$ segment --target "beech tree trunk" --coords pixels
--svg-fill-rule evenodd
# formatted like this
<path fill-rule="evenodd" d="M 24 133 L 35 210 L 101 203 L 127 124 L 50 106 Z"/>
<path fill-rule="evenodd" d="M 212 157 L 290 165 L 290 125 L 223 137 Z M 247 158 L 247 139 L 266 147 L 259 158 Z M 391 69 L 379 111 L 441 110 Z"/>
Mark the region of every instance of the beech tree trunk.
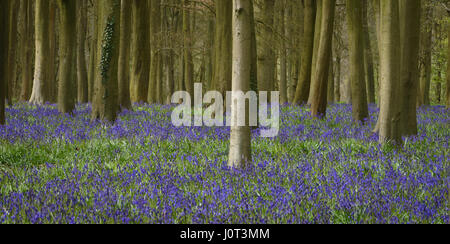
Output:
<path fill-rule="evenodd" d="M 31 93 L 31 89 L 32 69 L 33 71 L 32 62 L 32 54 L 34 45 L 32 35 L 33 37 L 33 22 L 34 22 L 32 17 L 34 12 L 32 8 L 33 4 L 33 0 L 21 0 L 21 6 L 22 22 L 20 26 L 21 44 L 21 73 L 21 88 L 20 97 L 21 101 L 28 101 L 30 97 Z"/>
<path fill-rule="evenodd" d="M 128 39 L 131 34 L 130 30 L 131 26 L 131 2 L 128 0 L 121 0 L 121 6 L 120 31 L 120 35 L 118 73 L 118 102 L 122 109 L 131 109 L 132 107 L 130 97 L 130 87 L 129 83 L 130 73 L 130 62 L 129 64 L 130 56 L 129 52 L 130 50 L 130 44 Z"/>
<path fill-rule="evenodd" d="M 432 65 L 431 67 L 432 55 L 431 51 L 432 45 L 432 32 L 433 10 L 429 2 L 424 1 L 424 11 L 423 16 L 425 23 L 422 29 L 421 40 L 421 47 L 422 55 L 421 53 L 422 60 L 421 64 L 420 77 L 419 97 L 418 104 L 419 106 L 424 105 L 430 105 L 430 93 L 431 79 Z"/>
<path fill-rule="evenodd" d="M 260 68 L 258 71 L 258 90 L 270 92 L 274 89 L 275 60 L 274 43 L 274 33 L 273 29 L 274 23 L 274 16 L 275 0 L 264 0 L 262 12 L 264 25 L 261 31 L 261 39 L 258 58 L 258 64 Z"/>
<path fill-rule="evenodd" d="M 18 10 L 19 4 L 19 0 L 11 0 L 9 5 L 9 19 L 8 26 L 9 32 L 8 37 L 9 35 L 8 46 L 8 65 L 7 72 L 8 72 L 7 76 L 6 89 L 5 87 L 6 97 L 5 95 L 7 101 L 10 106 L 12 105 L 13 95 L 13 88 L 16 81 L 17 73 L 16 57 L 17 53 L 16 48 L 17 50 L 17 28 L 18 18 L 19 8 Z"/>
<path fill-rule="evenodd" d="M 312 88 L 313 87 L 315 86 L 314 83 L 316 80 L 316 70 L 317 60 L 318 50 L 320 43 L 320 39 L 322 24 L 322 16 L 323 0 L 318 0 L 320 1 L 316 1 L 316 19 L 314 25 L 314 39 L 312 53 L 312 59 L 311 84 L 311 89 L 309 90 L 308 99 L 308 105 L 312 104 L 312 100 L 315 96 L 314 91 Z"/>
<path fill-rule="evenodd" d="M 446 106 L 449 110 L 450 108 L 450 20 L 447 24 L 448 31 L 448 35 L 447 37 L 449 41 L 448 40 L 447 58 L 447 69 L 446 76 L 447 80 L 446 89 Z"/>
<path fill-rule="evenodd" d="M 374 73 L 373 54 L 370 39 L 370 35 L 368 13 L 368 4 L 367 0 L 361 1 L 363 5 L 363 27 L 364 49 L 364 65 L 366 78 L 367 104 L 376 104 L 375 95 L 375 78 Z"/>
<path fill-rule="evenodd" d="M 59 68 L 58 108 L 61 113 L 70 113 L 75 109 L 76 93 L 75 95 L 76 87 L 76 11 L 76 0 L 58 0 L 60 12 L 60 47 L 60 53 L 59 57 L 60 61 Z"/>
<path fill-rule="evenodd" d="M 219 91 L 224 98 L 227 91 L 231 91 L 232 62 L 232 13 L 233 8 L 232 1 L 228 0 L 216 0 L 215 41 L 215 53 L 213 85 L 213 90 Z"/>
<path fill-rule="evenodd" d="M 349 57 L 350 69 L 350 80 L 352 93 L 352 110 L 353 120 L 356 121 L 362 122 L 369 117 L 366 93 L 366 87 L 364 63 L 364 53 L 363 18 L 363 4 L 361 0 L 347 0 L 347 14 L 349 37 L 349 45 L 350 53 Z"/>
<path fill-rule="evenodd" d="M 283 37 L 281 38 L 280 57 L 280 80 L 279 84 L 280 98 L 280 104 L 284 104 L 288 102 L 287 89 L 287 57 L 286 46 L 285 37 L 287 34 L 286 26 L 285 21 L 286 15 L 285 17 L 286 0 L 282 0 L 282 2 L 280 8 L 280 26 Z"/>
<path fill-rule="evenodd" d="M 252 56 L 251 53 L 252 39 L 251 20 L 253 19 L 252 4 L 252 0 L 233 0 L 233 33 L 232 31 L 233 43 L 232 90 L 235 91 L 241 91 L 245 93 L 250 90 L 250 83 Z M 232 126 L 230 134 L 230 146 L 228 166 L 234 168 L 245 168 L 251 161 L 251 134 L 250 127 L 247 123 L 246 126 Z M 232 122 L 237 115 L 237 99 L 232 99 Z"/>
<path fill-rule="evenodd" d="M 316 80 L 313 84 L 313 96 L 311 107 L 311 112 L 312 116 L 320 118 L 326 116 L 327 101 L 327 97 L 328 73 L 330 70 L 330 63 L 332 47 L 332 40 L 334 23 L 335 7 L 336 0 L 323 0 L 322 10 L 322 14 L 320 40 L 320 44 L 318 48 L 317 60 L 316 69 Z"/>
<path fill-rule="evenodd" d="M 160 10 L 161 12 L 160 0 L 150 0 L 150 33 L 151 53 L 151 57 L 150 76 L 148 94 L 148 103 L 162 103 L 161 95 L 160 87 L 162 82 L 161 78 L 162 56 L 160 50 L 160 44 L 159 40 L 161 29 L 161 17 Z"/>
<path fill-rule="evenodd" d="M 194 72 L 192 52 L 192 39 L 191 26 L 190 28 L 191 22 L 191 10 L 190 8 L 191 4 L 191 0 L 183 0 L 183 34 L 184 54 L 183 52 L 184 60 L 184 85 L 186 90 L 190 95 L 192 99 L 194 96 Z"/>
<path fill-rule="evenodd" d="M 131 66 L 130 83 L 131 89 L 130 93 L 132 102 L 147 102 L 149 79 L 150 55 L 149 26 L 149 22 L 148 18 L 149 14 L 148 1 L 140 0 L 132 0 L 132 26 L 131 49 Z"/>
<path fill-rule="evenodd" d="M 0 0 L 0 60 L 7 60 L 8 58 L 9 25 L 9 0 Z M 5 108 L 7 74 L 8 62 L 1 62 L 0 65 L 0 125 L 4 125 L 6 121 Z"/>
<path fill-rule="evenodd" d="M 401 101 L 400 104 L 400 123 L 399 127 L 402 131 L 401 135 L 405 136 L 416 135 L 417 133 L 417 117 L 416 113 L 417 95 L 417 90 L 419 79 L 419 70 L 418 66 L 419 62 L 420 34 L 420 24 L 421 0 L 399 0 L 400 8 L 401 50 L 400 93 L 399 97 Z"/>
<path fill-rule="evenodd" d="M 399 2 L 390 0 L 380 0 L 380 15 L 381 23 L 380 30 L 381 34 L 380 38 L 380 73 L 381 77 L 380 100 L 379 129 L 379 142 L 382 143 L 391 142 L 398 143 L 401 139 L 399 128 L 400 125 L 399 104 L 400 72 L 400 37 L 399 14 Z"/>
<path fill-rule="evenodd" d="M 100 61 L 97 66 L 100 72 L 97 73 L 97 90 L 94 97 L 91 120 L 98 119 L 111 122 L 116 120 L 117 114 L 119 111 L 118 98 L 118 70 L 119 48 L 120 22 L 120 10 L 121 8 L 119 0 L 103 0 L 99 5 L 99 12 L 100 12 L 97 25 L 99 33 L 101 33 L 97 48 L 97 53 L 101 55 Z"/>
<path fill-rule="evenodd" d="M 87 0 L 77 0 L 77 14 L 78 12 L 77 19 L 77 99 L 78 103 L 88 103 L 88 82 L 86 62 L 85 46 L 86 36 L 87 14 Z"/>
<path fill-rule="evenodd" d="M 49 13 L 49 4 L 48 0 L 36 0 L 35 5 L 35 46 L 36 44 L 35 53 L 35 59 L 34 78 L 32 92 L 29 102 L 35 104 L 42 105 L 47 101 L 48 87 L 47 81 L 48 83 L 49 72 L 47 59 L 49 56 L 49 26 L 49 21 L 48 17 Z"/>
<path fill-rule="evenodd" d="M 314 41 L 315 32 L 316 8 L 316 0 L 305 0 L 304 3 L 305 4 L 304 11 L 304 34 L 302 40 L 302 50 L 300 72 L 298 81 L 294 100 L 293 104 L 304 104 L 308 102 L 311 84 L 312 66 L 312 61 Z"/>

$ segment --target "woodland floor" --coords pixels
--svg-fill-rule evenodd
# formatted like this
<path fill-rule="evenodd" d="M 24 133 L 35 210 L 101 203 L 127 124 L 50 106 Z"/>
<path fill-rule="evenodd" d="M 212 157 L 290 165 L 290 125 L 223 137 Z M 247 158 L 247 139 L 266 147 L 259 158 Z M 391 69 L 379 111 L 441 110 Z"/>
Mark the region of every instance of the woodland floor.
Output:
<path fill-rule="evenodd" d="M 320 121 L 312 119 L 307 107 L 282 107 L 280 135 L 274 139 L 261 138 L 255 129 L 252 144 L 253 166 L 245 171 L 229 170 L 226 165 L 229 142 L 229 128 L 183 127 L 173 127 L 170 120 L 172 106 L 135 106 L 135 111 L 123 111 L 115 125 L 89 121 L 90 106 L 80 105 L 73 115 L 61 115 L 53 104 L 37 108 L 24 103 L 7 109 L 7 125 L 0 128 L 0 223 L 450 223 L 450 217 L 450 148 L 450 111 L 438 106 L 422 108 L 418 111 L 419 133 L 417 137 L 407 138 L 402 148 L 378 144 L 376 134 L 370 133 L 376 122 L 377 110 L 375 106 L 370 107 L 371 119 L 364 125 L 352 124 L 350 105 L 330 105 L 326 119 Z"/>

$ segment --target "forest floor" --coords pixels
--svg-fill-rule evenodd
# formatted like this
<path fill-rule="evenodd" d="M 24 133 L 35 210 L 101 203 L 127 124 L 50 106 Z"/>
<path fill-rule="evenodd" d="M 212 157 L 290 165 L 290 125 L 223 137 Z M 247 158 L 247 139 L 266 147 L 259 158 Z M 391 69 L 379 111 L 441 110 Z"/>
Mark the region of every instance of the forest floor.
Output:
<path fill-rule="evenodd" d="M 54 105 L 36 107 L 25 104 L 17 104 L 7 110 L 7 125 L 0 128 L 0 223 L 450 223 L 450 148 L 450 111 L 438 106 L 423 108 L 418 110 L 419 136 L 406 139 L 402 148 L 378 144 L 377 135 L 370 132 L 376 122 L 377 110 L 375 106 L 370 107 L 371 118 L 363 126 L 352 123 L 350 105 L 330 105 L 326 119 L 320 121 L 312 119 L 307 107 L 282 107 L 280 135 L 273 139 L 260 138 L 258 130 L 253 131 L 252 152 L 254 165 L 245 171 L 230 170 L 226 165 L 229 143 L 229 129 L 224 127 L 174 127 L 171 123 L 171 107 L 142 105 L 131 111 L 123 111 L 114 125 L 89 121 L 91 108 L 87 105 L 78 106 L 73 115 L 61 115 Z"/>

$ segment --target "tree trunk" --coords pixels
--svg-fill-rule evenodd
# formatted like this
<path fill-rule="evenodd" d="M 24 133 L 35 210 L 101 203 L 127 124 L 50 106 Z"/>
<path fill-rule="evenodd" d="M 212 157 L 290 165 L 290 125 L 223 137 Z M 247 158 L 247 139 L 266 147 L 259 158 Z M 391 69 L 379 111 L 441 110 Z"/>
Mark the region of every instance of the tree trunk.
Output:
<path fill-rule="evenodd" d="M 311 112 L 312 116 L 322 118 L 320 117 L 325 117 L 326 113 L 327 103 L 327 96 L 328 74 L 330 70 L 330 63 L 332 48 L 332 40 L 334 23 L 335 5 L 336 0 L 323 0 L 322 11 L 322 16 L 321 25 L 320 44 L 318 49 L 316 69 L 316 80 L 313 84 L 313 96 L 311 107 Z"/>
<path fill-rule="evenodd" d="M 350 80 L 352 93 L 352 110 L 353 120 L 356 121 L 362 122 L 369 117 L 366 93 L 366 86 L 364 64 L 364 49 L 363 22 L 363 4 L 361 0 L 347 0 L 347 14 L 349 38 L 349 46 Z"/>
<path fill-rule="evenodd" d="M 231 91 L 232 62 L 232 10 L 233 8 L 232 1 L 228 0 L 216 0 L 215 40 L 215 53 L 213 85 L 213 90 L 219 91 L 224 98 L 227 91 Z"/>
<path fill-rule="evenodd" d="M 341 94 L 340 90 L 341 82 L 341 58 L 338 53 L 336 59 L 336 70 L 335 79 L 336 79 L 335 83 L 335 87 L 334 89 L 335 95 L 334 95 L 336 103 L 341 101 Z"/>
<path fill-rule="evenodd" d="M 296 89 L 296 92 L 294 100 L 294 104 L 303 104 L 307 103 L 310 91 L 311 84 L 313 48 L 314 44 L 315 29 L 316 11 L 316 0 L 305 0 L 304 2 L 305 6 L 304 11 L 304 34 L 302 40 L 302 47 L 301 64 L 299 78 Z"/>
<path fill-rule="evenodd" d="M 446 76 L 447 80 L 446 89 L 446 106 L 449 110 L 450 108 L 450 19 L 447 24 L 448 32 L 448 37 L 447 35 L 448 40 L 447 59 L 447 69 Z"/>
<path fill-rule="evenodd" d="M 130 74 L 131 98 L 131 102 L 147 102 L 149 79 L 150 55 L 149 28 L 149 23 L 148 18 L 149 14 L 148 1 L 140 0 L 132 0 L 132 22 L 131 55 L 131 76 Z"/>
<path fill-rule="evenodd" d="M 400 142 L 401 138 L 399 131 L 399 104 L 398 94 L 400 86 L 400 47 L 399 5 L 398 1 L 386 0 L 381 0 L 380 5 L 380 12 L 381 24 L 380 29 L 381 33 L 380 46 L 380 73 L 381 77 L 380 100 L 379 129 L 379 139 L 380 143 L 385 143 L 391 141 L 395 143 Z"/>
<path fill-rule="evenodd" d="M 57 87 L 56 74 L 57 76 L 56 67 L 56 58 L 57 52 L 56 41 L 57 43 L 56 36 L 56 23 L 57 25 L 56 17 L 56 13 L 57 7 L 55 1 L 50 1 L 49 4 L 49 34 L 48 32 L 49 40 L 49 56 L 47 57 L 48 67 L 48 75 L 47 88 L 48 94 L 47 98 L 50 103 L 56 103 L 57 99 Z"/>
<path fill-rule="evenodd" d="M 287 89 L 287 55 L 286 48 L 285 37 L 287 33 L 285 22 L 285 17 L 286 19 L 285 12 L 286 4 L 286 0 L 283 0 L 280 7 L 280 25 L 282 33 L 281 41 L 280 56 L 280 83 L 279 87 L 280 95 L 280 104 L 284 104 L 288 102 Z"/>
<path fill-rule="evenodd" d="M 76 0 L 58 0 L 60 12 L 61 23 L 60 40 L 60 62 L 59 69 L 60 67 L 59 78 L 58 101 L 58 108 L 61 113 L 71 113 L 75 108 L 75 104 L 76 98 L 75 94 L 76 88 L 76 25 L 73 23 L 76 23 Z"/>
<path fill-rule="evenodd" d="M 120 22 L 120 1 L 116 0 L 105 0 L 99 4 L 100 17 L 99 16 L 97 25 L 101 34 L 101 38 L 97 47 L 97 53 L 101 55 L 100 61 L 97 66 L 100 70 L 97 75 L 97 92 L 95 93 L 91 120 L 98 119 L 111 122 L 115 122 L 119 108 L 117 97 L 118 95 L 118 73 Z"/>
<path fill-rule="evenodd" d="M 8 65 L 7 72 L 8 72 L 7 76 L 6 89 L 5 87 L 6 97 L 7 101 L 10 106 L 12 105 L 13 95 L 13 88 L 16 81 L 17 73 L 16 57 L 17 53 L 16 48 L 17 50 L 17 26 L 19 9 L 18 8 L 19 4 L 19 0 L 11 0 L 9 8 L 9 21 L 8 26 L 9 32 L 8 37 L 9 35 L 8 46 Z"/>
<path fill-rule="evenodd" d="M 416 113 L 417 95 L 417 90 L 419 79 L 419 70 L 418 66 L 419 62 L 420 34 L 420 22 L 421 0 L 399 0 L 400 6 L 401 52 L 400 89 L 398 96 L 401 101 L 400 104 L 400 123 L 399 127 L 402 131 L 401 135 L 405 136 L 416 135 L 417 133 L 417 117 Z"/>
<path fill-rule="evenodd" d="M 261 39 L 258 58 L 258 64 L 260 68 L 258 71 L 258 91 L 264 91 L 271 92 L 274 88 L 274 83 L 275 63 L 274 40 L 273 26 L 274 22 L 274 14 L 275 0 L 264 0 L 263 3 L 263 10 L 262 8 L 264 26 L 261 31 Z"/>
<path fill-rule="evenodd" d="M 316 19 L 314 25 L 314 39 L 312 51 L 313 51 L 312 55 L 311 82 L 311 86 L 310 84 L 311 89 L 308 91 L 308 104 L 312 104 L 312 100 L 315 96 L 314 93 L 313 95 L 314 91 L 312 88 L 313 87 L 315 86 L 314 83 L 316 80 L 316 70 L 317 60 L 318 50 L 320 43 L 320 37 L 322 25 L 321 20 L 322 22 L 322 16 L 323 0 L 318 0 L 320 1 L 316 1 Z"/>
<path fill-rule="evenodd" d="M 88 82 L 88 94 L 89 102 L 93 102 L 93 99 L 95 91 L 95 80 L 97 69 L 96 65 L 97 63 L 97 53 L 96 48 L 97 50 L 98 33 L 97 26 L 96 26 L 98 15 L 98 3 L 97 1 L 93 1 L 93 11 L 92 9 L 93 15 L 91 22 L 90 20 L 93 30 L 90 45 L 89 69 Z"/>
<path fill-rule="evenodd" d="M 78 103 L 88 103 L 88 83 L 86 61 L 85 46 L 86 36 L 87 14 L 87 0 L 77 0 L 77 10 L 78 14 L 77 19 L 77 99 Z"/>
<path fill-rule="evenodd" d="M 33 1 L 29 0 L 21 0 L 21 5 L 22 21 L 20 30 L 21 42 L 21 79 L 21 93 L 20 95 L 21 101 L 28 101 L 30 97 L 31 93 L 31 84 L 32 74 L 33 70 L 31 57 L 33 56 L 32 53 L 34 44 L 32 40 L 33 32 L 33 8 L 32 10 Z"/>
<path fill-rule="evenodd" d="M 150 0 L 150 32 L 151 54 L 151 58 L 150 75 L 148 95 L 148 103 L 162 103 L 161 98 L 160 100 L 161 91 L 158 91 L 158 87 L 160 87 L 161 81 L 160 70 L 162 66 L 160 47 L 160 41 L 159 41 L 161 29 L 161 17 L 160 10 L 161 12 L 160 0 Z"/>
<path fill-rule="evenodd" d="M 233 54 L 232 91 L 241 91 L 245 93 L 250 90 L 251 62 L 252 64 L 251 55 L 252 38 L 251 23 L 253 13 L 251 0 L 233 0 Z M 228 166 L 234 168 L 245 168 L 251 161 L 251 134 L 250 127 L 247 123 L 246 126 L 232 126 L 230 136 L 230 146 Z M 236 118 L 239 113 L 237 111 L 237 99 L 232 98 L 232 121 Z"/>
<path fill-rule="evenodd" d="M 34 77 L 32 93 L 29 102 L 35 104 L 41 105 L 48 101 L 48 83 L 47 85 L 49 74 L 47 58 L 49 57 L 49 21 L 48 17 L 49 13 L 49 2 L 46 0 L 36 0 L 35 5 L 35 46 L 36 44 L 35 53 L 35 62 Z"/>
<path fill-rule="evenodd" d="M 128 0 L 121 0 L 121 4 L 120 33 L 120 39 L 118 71 L 118 103 L 122 109 L 131 109 L 132 107 L 130 97 L 130 89 L 129 80 L 130 72 L 129 53 L 130 47 L 128 39 L 130 37 L 131 19 L 131 2 Z"/>
<path fill-rule="evenodd" d="M 184 81 L 186 90 L 190 95 L 192 99 L 194 96 L 194 72 L 192 52 L 192 35 L 190 26 L 191 24 L 191 17 L 190 19 L 191 11 L 190 7 L 191 5 L 191 0 L 183 0 L 183 33 L 184 51 L 183 56 L 184 54 Z"/>
<path fill-rule="evenodd" d="M 9 19 L 9 0 L 0 0 L 0 60 L 7 60 L 8 58 L 9 24 L 8 25 Z M 6 62 L 1 62 L 0 65 L 0 125 L 4 125 L 6 121 L 5 108 L 5 101 L 7 77 L 7 73 L 8 63 Z"/>
<path fill-rule="evenodd" d="M 431 80 L 431 72 L 432 72 L 431 68 L 432 55 L 431 51 L 432 45 L 432 31 L 433 11 L 432 7 L 428 1 L 424 1 L 425 6 L 424 9 L 424 16 L 423 16 L 425 23 L 422 29 L 421 40 L 421 47 L 422 55 L 421 53 L 422 60 L 421 65 L 420 76 L 419 97 L 418 104 L 419 106 L 424 105 L 430 105 L 430 97 L 429 99 Z"/>
<path fill-rule="evenodd" d="M 364 65 L 366 78 L 367 104 L 375 104 L 375 78 L 374 73 L 373 56 L 369 33 L 370 33 L 369 29 L 368 8 L 368 1 L 361 1 L 363 5 L 363 12 L 362 16 L 363 20 L 363 26 L 364 50 Z"/>

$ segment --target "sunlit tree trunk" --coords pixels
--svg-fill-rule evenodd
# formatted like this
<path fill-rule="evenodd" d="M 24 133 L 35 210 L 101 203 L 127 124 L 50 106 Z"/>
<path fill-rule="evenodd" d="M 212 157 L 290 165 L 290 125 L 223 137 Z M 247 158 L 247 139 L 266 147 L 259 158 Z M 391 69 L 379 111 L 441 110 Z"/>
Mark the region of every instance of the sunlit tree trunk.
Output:
<path fill-rule="evenodd" d="M 317 60 L 318 50 L 320 43 L 320 37 L 322 25 L 322 16 L 323 0 L 318 0 L 320 1 L 316 1 L 316 13 L 314 27 L 314 35 L 312 53 L 311 83 L 309 92 L 308 97 L 308 104 L 312 104 L 312 100 L 315 96 L 313 87 L 315 86 L 314 83 L 316 80 L 316 70 Z"/>
<path fill-rule="evenodd" d="M 75 109 L 76 93 L 76 16 L 76 0 L 58 0 L 60 12 L 60 46 L 60 53 L 59 57 L 60 61 L 59 68 L 58 107 L 59 111 L 63 113 L 70 113 Z"/>
<path fill-rule="evenodd" d="M 330 62 L 332 51 L 332 39 L 334 23 L 335 7 L 336 0 L 323 0 L 322 10 L 322 14 L 320 40 L 320 44 L 318 48 L 315 82 L 314 82 L 312 87 L 314 96 L 312 100 L 311 108 L 311 112 L 312 116 L 317 117 L 325 117 L 326 113 L 327 103 L 327 96 L 328 74 L 330 70 Z"/>
<path fill-rule="evenodd" d="M 370 33 L 369 27 L 368 10 L 368 4 L 367 0 L 361 1 L 363 4 L 363 20 L 364 55 L 364 65 L 366 78 L 367 104 L 375 104 L 375 78 L 374 73 L 373 56 L 369 33 Z"/>
<path fill-rule="evenodd" d="M 252 33 L 251 28 L 252 4 L 251 0 L 233 0 L 233 35 L 232 33 L 233 44 L 232 91 L 242 91 L 245 93 L 250 90 L 251 60 Z M 246 126 L 232 126 L 231 128 L 229 157 L 228 162 L 228 166 L 234 168 L 245 168 L 251 161 L 251 134 L 250 127 L 247 123 Z M 232 121 L 237 115 L 237 100 L 232 98 Z"/>
<path fill-rule="evenodd" d="M 194 76 L 192 50 L 192 39 L 191 26 L 190 28 L 191 22 L 191 0 L 183 0 L 183 32 L 184 54 L 183 52 L 184 58 L 184 84 L 186 91 L 191 95 L 189 96 L 194 97 Z"/>
<path fill-rule="evenodd" d="M 97 66 L 99 69 L 97 80 L 97 90 L 94 97 L 91 120 L 98 119 L 111 122 L 115 121 L 119 110 L 118 99 L 118 70 L 119 48 L 120 22 L 120 0 L 103 0 L 99 5 L 99 16 L 97 26 L 101 34 L 97 47 L 97 53 L 101 55 L 100 61 Z"/>
<path fill-rule="evenodd" d="M 381 34 L 380 39 L 380 73 L 381 77 L 380 100 L 379 129 L 379 140 L 381 144 L 389 141 L 396 142 L 400 142 L 401 139 L 399 131 L 399 99 L 398 94 L 400 86 L 400 37 L 399 14 L 399 2 L 390 0 L 380 0 L 380 17 L 381 21 L 380 30 Z"/>
<path fill-rule="evenodd" d="M 34 78 L 32 92 L 29 102 L 40 105 L 44 104 L 47 100 L 48 88 L 48 80 L 49 74 L 47 58 L 49 57 L 49 21 L 48 17 L 49 13 L 49 4 L 48 0 L 36 0 L 35 5 L 35 46 L 36 44 L 35 53 L 35 61 Z"/>

